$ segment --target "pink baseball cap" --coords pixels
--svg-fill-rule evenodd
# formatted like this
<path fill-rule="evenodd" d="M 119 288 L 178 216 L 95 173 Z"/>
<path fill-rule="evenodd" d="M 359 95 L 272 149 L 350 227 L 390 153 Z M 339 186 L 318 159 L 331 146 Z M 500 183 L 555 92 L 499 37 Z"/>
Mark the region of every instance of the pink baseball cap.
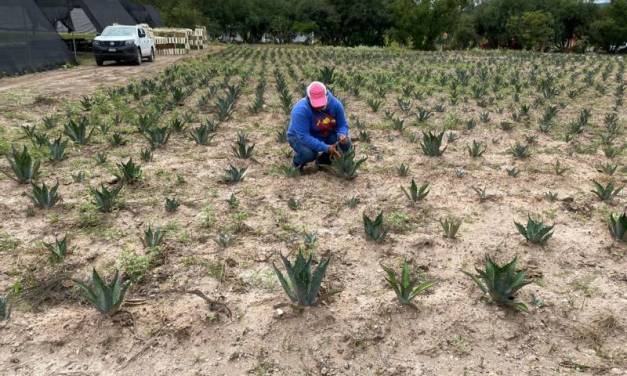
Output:
<path fill-rule="evenodd" d="M 312 107 L 319 108 L 323 107 L 327 105 L 327 90 L 324 84 L 317 81 L 313 81 L 307 88 L 306 93 L 308 97 Z"/>

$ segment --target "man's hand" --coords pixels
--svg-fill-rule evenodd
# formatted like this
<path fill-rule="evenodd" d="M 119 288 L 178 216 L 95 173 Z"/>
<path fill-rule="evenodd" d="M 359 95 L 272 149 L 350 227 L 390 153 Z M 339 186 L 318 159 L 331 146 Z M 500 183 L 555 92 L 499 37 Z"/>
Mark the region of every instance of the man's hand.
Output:
<path fill-rule="evenodd" d="M 333 144 L 328 146 L 328 152 L 331 157 L 337 158 L 341 157 L 341 155 L 339 151 L 337 149 L 337 144 Z"/>
<path fill-rule="evenodd" d="M 339 142 L 343 144 L 347 142 L 348 141 L 348 137 L 345 135 L 340 134 L 339 137 Z"/>

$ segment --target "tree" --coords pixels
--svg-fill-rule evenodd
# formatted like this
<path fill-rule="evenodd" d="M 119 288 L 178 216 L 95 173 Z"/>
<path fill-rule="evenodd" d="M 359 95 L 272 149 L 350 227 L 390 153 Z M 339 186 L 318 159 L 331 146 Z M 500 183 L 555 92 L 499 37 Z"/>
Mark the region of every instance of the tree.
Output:
<path fill-rule="evenodd" d="M 519 16 L 512 16 L 508 21 L 506 27 L 510 36 L 520 43 L 524 49 L 533 49 L 541 51 L 545 50 L 553 38 L 554 32 L 552 25 L 554 20 L 551 15 L 542 11 L 528 11 Z"/>
<path fill-rule="evenodd" d="M 591 23 L 590 28 L 590 36 L 592 43 L 610 53 L 615 52 L 618 47 L 627 42 L 627 0 L 614 0 L 601 14 L 600 18 Z"/>

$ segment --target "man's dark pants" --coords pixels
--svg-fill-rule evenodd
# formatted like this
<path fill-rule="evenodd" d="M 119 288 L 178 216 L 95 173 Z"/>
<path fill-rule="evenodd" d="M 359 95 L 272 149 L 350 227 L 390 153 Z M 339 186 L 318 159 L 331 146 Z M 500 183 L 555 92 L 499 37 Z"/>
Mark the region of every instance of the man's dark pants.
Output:
<path fill-rule="evenodd" d="M 330 158 L 328 152 L 321 153 L 320 155 L 315 151 L 302 144 L 296 137 L 288 136 L 288 141 L 294 152 L 293 162 L 294 166 L 299 167 L 303 166 L 308 163 L 316 160 L 321 164 L 326 164 L 330 163 Z M 337 143 L 338 141 L 338 136 L 336 132 L 321 140 L 323 142 L 328 145 Z M 351 147 L 351 143 L 348 137 L 344 143 L 338 143 L 340 150 L 344 152 L 348 151 Z"/>

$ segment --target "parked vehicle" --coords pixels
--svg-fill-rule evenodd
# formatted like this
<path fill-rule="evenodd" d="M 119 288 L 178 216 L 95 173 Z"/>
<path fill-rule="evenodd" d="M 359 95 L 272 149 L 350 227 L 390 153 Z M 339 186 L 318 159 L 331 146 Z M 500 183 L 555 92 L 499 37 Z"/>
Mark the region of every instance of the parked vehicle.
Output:
<path fill-rule="evenodd" d="M 102 66 L 105 61 L 122 61 L 131 62 L 140 65 L 144 58 L 151 62 L 155 60 L 155 41 L 141 26 L 113 25 L 105 28 L 101 34 L 94 39 L 93 46 L 94 55 L 97 65 Z"/>

